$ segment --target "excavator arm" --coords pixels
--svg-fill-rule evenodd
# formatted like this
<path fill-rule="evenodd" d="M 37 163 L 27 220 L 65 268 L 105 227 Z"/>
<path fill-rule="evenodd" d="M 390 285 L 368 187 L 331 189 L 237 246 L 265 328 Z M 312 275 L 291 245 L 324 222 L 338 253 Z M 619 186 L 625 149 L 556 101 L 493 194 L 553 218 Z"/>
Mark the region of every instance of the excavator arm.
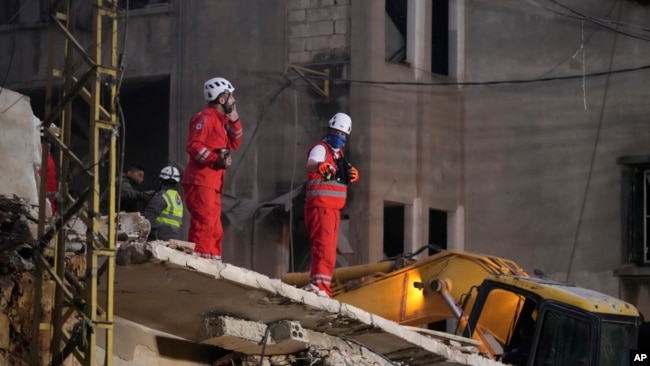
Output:
<path fill-rule="evenodd" d="M 524 270 L 512 261 L 494 256 L 455 251 L 442 251 L 418 261 L 409 260 L 404 258 L 373 264 L 339 268 L 335 270 L 333 278 L 333 298 L 358 307 L 404 325 L 419 325 L 453 318 L 457 319 L 473 305 L 471 290 L 479 286 L 487 276 L 500 274 L 522 276 L 527 276 Z M 284 282 L 298 286 L 306 285 L 310 281 L 307 273 L 289 273 L 282 278 Z M 458 305 L 465 304 L 464 312 Z"/>

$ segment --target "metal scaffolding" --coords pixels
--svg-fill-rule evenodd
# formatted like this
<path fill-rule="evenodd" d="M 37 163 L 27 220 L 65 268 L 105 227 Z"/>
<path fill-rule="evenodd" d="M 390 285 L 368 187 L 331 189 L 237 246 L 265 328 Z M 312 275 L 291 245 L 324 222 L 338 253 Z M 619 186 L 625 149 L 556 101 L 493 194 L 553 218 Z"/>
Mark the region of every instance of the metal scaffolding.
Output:
<path fill-rule="evenodd" d="M 49 5 L 48 63 L 46 75 L 46 91 L 44 133 L 61 151 L 58 160 L 58 193 L 56 220 L 47 226 L 45 214 L 46 194 L 45 179 L 41 180 L 38 234 L 40 249 L 37 253 L 33 341 L 31 347 L 31 365 L 60 365 L 71 354 L 84 366 L 97 364 L 97 346 L 105 350 L 104 366 L 112 365 L 113 343 L 113 291 L 115 270 L 116 218 L 115 210 L 118 120 L 117 115 L 117 96 L 120 74 L 118 67 L 118 0 L 86 0 L 79 4 L 74 0 L 50 0 Z M 84 278 L 78 280 L 65 269 L 66 239 L 63 229 L 69 219 L 75 216 L 83 220 L 87 228 L 86 239 L 86 269 Z M 80 159 L 70 148 L 73 128 L 79 127 L 79 121 L 73 126 L 73 102 L 82 100 L 89 106 L 88 131 L 88 154 Z M 99 210 L 100 198 L 100 166 L 108 181 L 109 205 L 106 229 L 100 230 Z M 76 17 L 79 5 L 87 6 L 92 2 L 93 16 L 92 28 L 90 32 L 77 26 Z M 71 179 L 78 174 L 85 174 L 91 183 L 76 197 L 70 196 L 68 186 Z M 46 177 L 49 146 L 47 141 L 43 147 L 42 177 Z M 47 129 L 54 122 L 60 124 L 60 137 L 56 136 Z M 98 295 L 100 281 L 105 281 L 101 291 L 107 291 L 101 304 Z M 54 87 L 61 91 L 58 98 L 54 98 Z"/>

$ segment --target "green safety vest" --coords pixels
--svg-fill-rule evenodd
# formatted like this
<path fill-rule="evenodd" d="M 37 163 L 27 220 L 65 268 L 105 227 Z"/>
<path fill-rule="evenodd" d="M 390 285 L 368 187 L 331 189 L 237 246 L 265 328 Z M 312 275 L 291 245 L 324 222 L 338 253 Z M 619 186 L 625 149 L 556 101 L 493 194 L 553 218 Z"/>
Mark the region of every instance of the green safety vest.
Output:
<path fill-rule="evenodd" d="M 157 218 L 156 216 L 156 222 L 167 225 L 177 228 L 181 228 L 180 227 L 182 223 L 183 211 L 183 205 L 181 200 L 180 195 L 177 191 L 173 189 L 169 189 L 164 192 L 162 196 L 166 203 L 166 207 L 163 210 Z"/>

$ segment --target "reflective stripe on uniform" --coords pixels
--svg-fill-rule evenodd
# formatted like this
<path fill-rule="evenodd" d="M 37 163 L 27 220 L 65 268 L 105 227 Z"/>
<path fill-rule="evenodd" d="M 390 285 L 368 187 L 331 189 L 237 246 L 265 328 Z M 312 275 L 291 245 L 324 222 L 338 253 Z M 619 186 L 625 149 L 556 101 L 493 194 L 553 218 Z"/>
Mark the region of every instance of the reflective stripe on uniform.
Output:
<path fill-rule="evenodd" d="M 201 149 L 195 157 L 195 159 L 202 162 L 206 160 L 208 157 L 210 153 L 210 151 L 206 148 L 205 147 Z"/>
<path fill-rule="evenodd" d="M 312 276 L 311 277 L 310 282 L 313 284 L 323 284 L 328 286 L 329 287 L 330 286 L 332 277 L 327 275 L 321 274 L 317 274 Z"/>

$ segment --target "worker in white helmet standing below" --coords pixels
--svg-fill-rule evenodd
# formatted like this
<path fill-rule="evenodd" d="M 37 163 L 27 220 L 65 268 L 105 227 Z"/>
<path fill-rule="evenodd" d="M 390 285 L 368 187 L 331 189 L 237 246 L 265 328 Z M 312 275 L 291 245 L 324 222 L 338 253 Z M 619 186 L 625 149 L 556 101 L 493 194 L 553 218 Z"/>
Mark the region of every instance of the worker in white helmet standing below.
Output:
<path fill-rule="evenodd" d="M 305 223 L 310 236 L 312 260 L 310 271 L 310 284 L 307 289 L 321 291 L 331 298 L 332 292 L 330 286 L 336 262 L 336 252 L 341 210 L 345 207 L 348 183 L 356 183 L 359 179 L 358 170 L 349 163 L 343 155 L 342 149 L 351 131 L 351 117 L 344 113 L 336 113 L 328 122 L 329 132 L 326 138 L 312 146 L 309 151 L 306 168 L 307 172 L 305 214 Z"/>
<path fill-rule="evenodd" d="M 242 141 L 243 131 L 236 107 L 236 101 L 233 95 L 235 89 L 229 81 L 221 77 L 216 77 L 204 82 L 204 99 L 209 103 L 202 111 L 192 117 L 189 124 L 189 131 L 186 143 L 186 150 L 190 158 L 182 177 L 186 206 L 191 216 L 188 234 L 188 241 L 195 243 L 194 255 L 219 261 L 222 259 L 222 247 L 223 231 L 221 219 L 221 197 L 225 172 L 232 164 L 230 152 L 238 149 Z"/>
<path fill-rule="evenodd" d="M 180 193 L 176 190 L 181 178 L 180 172 L 175 166 L 166 166 L 161 171 L 159 175 L 160 183 L 160 188 L 151 198 L 143 211 L 143 216 L 151 223 L 151 231 L 147 240 L 161 240 L 168 241 L 171 239 L 178 239 L 179 235 L 179 230 L 182 224 L 183 214 L 183 204 Z"/>

